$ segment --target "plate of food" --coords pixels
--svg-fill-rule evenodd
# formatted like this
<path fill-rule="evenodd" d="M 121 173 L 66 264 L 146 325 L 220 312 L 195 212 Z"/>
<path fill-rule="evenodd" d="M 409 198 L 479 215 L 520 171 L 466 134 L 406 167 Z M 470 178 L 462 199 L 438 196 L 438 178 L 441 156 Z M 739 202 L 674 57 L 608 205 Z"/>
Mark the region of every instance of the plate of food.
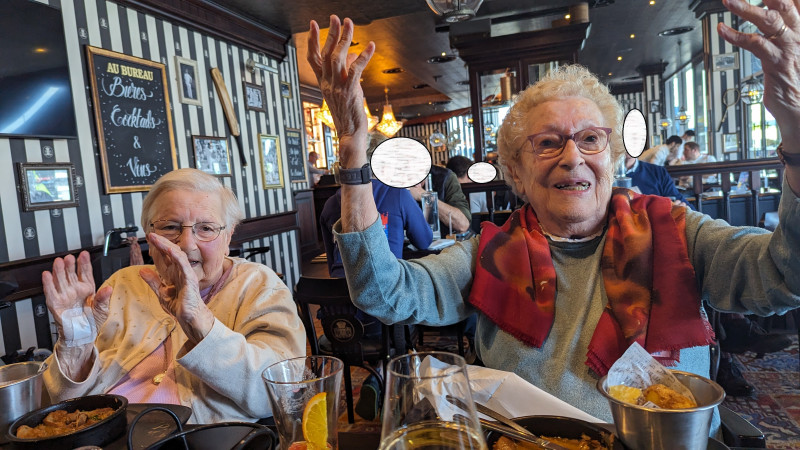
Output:
<path fill-rule="evenodd" d="M 68 449 L 89 445 L 102 446 L 114 440 L 125 432 L 127 424 L 126 411 L 128 403 L 126 398 L 118 395 L 104 394 L 87 396 L 63 401 L 28 413 L 19 418 L 10 426 L 6 437 L 17 448 L 23 449 L 52 450 Z"/>
<path fill-rule="evenodd" d="M 527 416 L 514 419 L 517 423 L 537 435 L 569 449 L 600 450 L 624 450 L 628 449 L 616 437 L 613 433 L 600 425 L 576 419 L 557 416 Z M 490 431 L 486 434 L 488 448 L 492 450 L 526 450 L 543 448 L 534 444 L 512 440 L 498 432 Z"/>

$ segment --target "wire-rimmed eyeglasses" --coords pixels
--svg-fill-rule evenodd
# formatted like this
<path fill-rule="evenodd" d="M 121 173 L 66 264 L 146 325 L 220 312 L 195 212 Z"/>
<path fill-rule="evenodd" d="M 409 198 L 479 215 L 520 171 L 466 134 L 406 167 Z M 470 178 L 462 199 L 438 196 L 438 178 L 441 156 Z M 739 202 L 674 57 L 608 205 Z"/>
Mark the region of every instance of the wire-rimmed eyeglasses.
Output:
<path fill-rule="evenodd" d="M 561 154 L 566 145 L 567 141 L 573 140 L 580 151 L 584 154 L 590 155 L 599 153 L 603 151 L 607 148 L 612 129 L 604 127 L 591 127 L 578 131 L 570 135 L 566 135 L 551 131 L 534 134 L 527 137 L 535 154 L 543 158 L 555 157 Z"/>
<path fill-rule="evenodd" d="M 184 228 L 191 228 L 194 236 L 198 241 L 207 242 L 215 240 L 226 227 L 212 222 L 199 222 L 192 225 L 183 225 L 179 222 L 164 220 L 159 220 L 150 224 L 151 230 L 157 234 L 173 242 L 177 240 L 182 233 Z"/>

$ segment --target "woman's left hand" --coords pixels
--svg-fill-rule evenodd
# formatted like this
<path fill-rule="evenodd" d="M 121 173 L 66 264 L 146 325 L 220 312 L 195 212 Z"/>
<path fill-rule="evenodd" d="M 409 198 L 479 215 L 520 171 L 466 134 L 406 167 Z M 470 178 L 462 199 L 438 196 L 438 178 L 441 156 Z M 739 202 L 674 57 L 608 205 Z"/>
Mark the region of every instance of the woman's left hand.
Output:
<path fill-rule="evenodd" d="M 140 274 L 159 298 L 162 308 L 168 313 L 175 317 L 190 341 L 195 344 L 201 341 L 211 329 L 214 323 L 214 316 L 202 299 L 196 273 L 192 268 L 187 256 L 178 246 L 167 239 L 154 233 L 148 233 L 147 239 L 151 249 L 159 252 L 158 257 L 153 258 L 158 272 L 148 268 L 141 269 Z"/>
<path fill-rule="evenodd" d="M 761 60 L 764 76 L 764 104 L 776 120 L 780 129 L 784 142 L 797 142 L 800 138 L 800 92 L 800 21 L 799 5 L 797 0 L 763 0 L 768 9 L 751 5 L 742 0 L 723 0 L 723 4 L 733 13 L 756 26 L 761 33 L 742 33 L 721 23 L 718 26 L 718 33 L 728 42 L 751 52 Z M 786 149 L 792 152 L 800 152 L 800 149 Z"/>

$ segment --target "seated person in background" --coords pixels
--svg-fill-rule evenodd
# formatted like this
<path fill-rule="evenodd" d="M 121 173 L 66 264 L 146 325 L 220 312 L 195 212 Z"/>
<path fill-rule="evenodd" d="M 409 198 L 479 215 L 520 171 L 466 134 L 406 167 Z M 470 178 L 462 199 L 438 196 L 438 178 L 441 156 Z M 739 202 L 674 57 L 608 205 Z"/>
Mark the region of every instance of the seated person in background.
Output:
<path fill-rule="evenodd" d="M 391 252 L 398 258 L 402 258 L 404 243 L 404 234 L 415 247 L 421 250 L 427 249 L 432 241 L 432 233 L 431 228 L 426 221 L 421 209 L 408 190 L 390 187 L 384 184 L 373 176 L 371 184 L 374 201 L 380 213 L 383 228 L 388 241 Z M 330 276 L 341 278 L 345 276 L 338 247 L 333 239 L 332 231 L 333 225 L 341 218 L 341 188 L 334 195 L 327 200 L 320 216 L 320 223 L 323 241 L 325 248 L 328 267 Z M 370 153 L 374 150 L 374 146 L 370 148 Z"/>
<path fill-rule="evenodd" d="M 290 291 L 269 267 L 227 256 L 231 235 L 244 215 L 232 191 L 213 176 L 189 167 L 164 174 L 153 186 L 142 204 L 141 225 L 148 233 L 149 253 L 156 265 L 126 267 L 113 274 L 96 292 L 89 253 L 84 250 L 77 259 L 71 255 L 54 260 L 52 272 L 43 271 L 42 280 L 46 303 L 58 329 L 58 339 L 44 375 L 44 383 L 53 402 L 86 395 L 109 393 L 126 396 L 131 403 L 158 403 L 181 404 L 192 409 L 191 423 L 256 420 L 272 415 L 261 374 L 267 366 L 284 359 L 302 356 L 306 353 L 305 333 Z"/>
<path fill-rule="evenodd" d="M 632 179 L 632 186 L 637 187 L 642 194 L 653 195 L 657 195 L 670 198 L 675 206 L 682 206 L 691 207 L 687 200 L 677 189 L 673 180 L 664 167 L 637 160 L 625 152 L 626 175 Z"/>
<path fill-rule="evenodd" d="M 667 140 L 665 144 L 658 145 L 646 150 L 639 156 L 638 160 L 656 165 L 663 166 L 669 162 L 672 164 L 679 156 L 678 152 L 682 143 L 682 139 L 676 135 L 672 135 Z"/>
<path fill-rule="evenodd" d="M 316 167 L 319 156 L 316 151 L 310 151 L 307 162 L 307 166 L 309 173 L 312 177 L 312 185 L 316 185 L 320 180 L 321 176 L 329 173 L 329 171 L 325 169 L 321 169 Z"/>
<path fill-rule="evenodd" d="M 473 166 L 473 161 L 463 156 L 458 155 L 450 158 L 447 163 L 446 167 L 455 173 L 460 184 L 472 183 L 467 174 L 469 167 Z M 470 209 L 470 213 L 488 212 L 486 197 L 486 194 L 482 192 L 474 192 L 469 195 Z"/>
<path fill-rule="evenodd" d="M 712 155 L 706 154 L 701 154 L 699 145 L 695 142 L 687 142 L 684 146 L 684 158 L 678 165 L 691 164 L 699 164 L 717 162 L 716 158 Z M 686 189 L 692 188 L 693 184 L 692 177 L 685 176 L 680 178 L 679 186 Z M 704 184 L 712 184 L 717 183 L 718 175 L 704 175 L 702 178 Z"/>
<path fill-rule="evenodd" d="M 443 238 L 449 233 L 451 220 L 453 233 L 463 233 L 469 229 L 471 222 L 471 215 L 469 203 L 461 188 L 457 177 L 451 170 L 437 165 L 432 165 L 430 171 L 433 181 L 433 190 L 437 192 L 438 198 L 438 215 L 440 220 L 441 234 Z M 409 189 L 414 199 L 419 202 L 427 187 L 425 181 Z"/>
<path fill-rule="evenodd" d="M 623 163 L 623 108 L 601 80 L 579 65 L 569 65 L 553 70 L 518 95 L 498 132 L 499 162 L 515 192 L 528 203 L 514 212 L 503 227 L 485 223 L 480 236 L 459 242 L 437 255 L 407 261 L 395 259 L 387 246 L 369 187 L 350 185 L 342 187 L 342 218 L 334 227 L 354 304 L 387 323 L 453 324 L 477 312 L 476 350 L 486 367 L 511 371 L 545 391 L 603 421 L 612 421 L 607 400 L 596 390 L 596 382 L 634 341 L 667 366 L 708 377 L 713 333 L 701 306 L 706 303 L 719 310 L 763 314 L 784 313 L 800 305 L 800 181 L 800 163 L 786 163 L 779 224 L 775 234 L 756 227 L 734 227 L 687 208 L 673 206 L 668 199 L 612 188 L 615 165 Z M 368 127 L 359 80 L 376 47 L 370 42 L 356 58 L 348 57 L 354 24 L 331 15 L 326 44 L 321 47 L 319 26 L 312 20 L 308 40 L 308 59 L 332 113 L 340 139 L 339 154 L 344 167 L 359 167 L 367 162 L 365 139 Z M 786 160 L 800 159 L 798 129 L 800 106 L 781 92 L 795 92 L 800 40 L 797 5 L 789 2 L 786 11 L 765 10 L 743 2 L 725 2 L 734 14 L 745 15 L 766 35 L 774 34 L 783 20 L 790 29 L 782 38 L 771 41 L 718 24 L 721 37 L 761 58 L 765 73 L 772 77 L 763 97 L 787 141 Z M 720 420 L 716 414 L 710 432 L 716 431 Z M 767 13 L 787 18 L 767 21 Z"/>

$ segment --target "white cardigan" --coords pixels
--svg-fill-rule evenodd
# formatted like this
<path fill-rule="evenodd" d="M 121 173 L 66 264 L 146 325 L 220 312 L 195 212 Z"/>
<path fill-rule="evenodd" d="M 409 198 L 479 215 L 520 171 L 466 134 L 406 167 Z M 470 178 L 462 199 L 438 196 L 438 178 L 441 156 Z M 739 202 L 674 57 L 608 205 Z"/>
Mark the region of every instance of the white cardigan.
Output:
<path fill-rule="evenodd" d="M 48 360 L 49 366 L 44 375 L 45 386 L 53 402 L 81 396 L 108 392 L 135 366 L 160 345 L 171 333 L 176 382 L 181 405 L 193 408 L 189 423 L 210 423 L 226 421 L 254 421 L 272 414 L 265 385 L 261 377 L 263 370 L 274 362 L 307 354 L 305 332 L 290 291 L 270 268 L 238 258 L 229 258 L 233 263 L 232 272 L 222 289 L 207 303 L 216 319 L 210 333 L 189 352 L 183 347 L 188 339 L 175 319 L 162 309 L 155 294 L 139 275 L 140 265 L 123 268 L 111 276 L 103 285 L 114 287 L 110 303 L 109 317 L 100 329 L 95 344 L 93 366 L 86 380 L 78 383 L 68 378 L 60 368 L 57 349 Z"/>

